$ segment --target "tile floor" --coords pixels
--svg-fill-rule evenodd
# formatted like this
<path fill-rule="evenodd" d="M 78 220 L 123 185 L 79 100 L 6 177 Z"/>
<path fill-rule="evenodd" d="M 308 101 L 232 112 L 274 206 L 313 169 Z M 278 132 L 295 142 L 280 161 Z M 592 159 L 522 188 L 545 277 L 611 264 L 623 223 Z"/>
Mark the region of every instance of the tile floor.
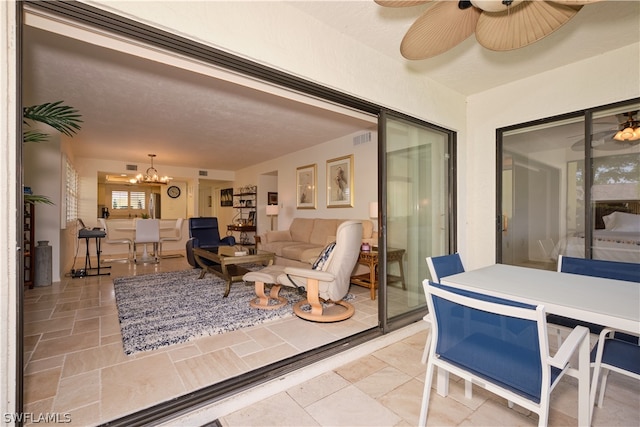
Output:
<path fill-rule="evenodd" d="M 184 258 L 164 259 L 157 265 L 135 265 L 127 263 L 112 263 L 111 276 L 66 279 L 47 287 L 25 291 L 25 411 L 33 413 L 70 413 L 73 425 L 83 426 L 96 425 L 294 354 L 377 325 L 377 302 L 368 298 L 369 289 L 352 286 L 352 292 L 358 294 L 355 316 L 347 321 L 331 325 L 318 325 L 294 317 L 232 333 L 205 338 L 159 350 L 128 356 L 123 354 L 112 281 L 113 277 L 189 268 Z M 422 331 L 356 360 L 346 360 L 345 364 L 237 411 L 218 415 L 223 426 L 309 425 L 340 426 L 364 425 L 369 426 L 417 425 L 425 368 L 420 362 L 426 332 Z M 432 393 L 429 425 L 536 425 L 537 418 L 522 411 L 508 409 L 505 402 L 476 389 L 472 400 L 465 399 L 462 384 L 454 382 L 448 399 Z M 595 410 L 593 426 L 640 426 L 640 383 L 613 373 L 610 378 L 604 408 Z M 577 405 L 575 387 L 570 378 L 562 382 L 554 392 L 550 422 L 553 426 L 576 425 Z M 198 425 L 177 421 L 166 425 Z"/>
<path fill-rule="evenodd" d="M 416 426 L 418 421 L 424 382 L 425 366 L 420 363 L 426 332 L 421 332 L 404 339 L 249 406 L 220 418 L 219 422 L 226 427 L 253 426 Z M 472 399 L 464 398 L 464 382 L 459 379 L 451 384 L 449 398 L 440 397 L 434 390 L 431 394 L 430 409 L 427 426 L 536 426 L 538 417 L 521 408 L 509 409 L 504 400 L 474 386 Z M 609 379 L 603 408 L 595 408 L 592 426 L 640 426 L 640 382 L 612 372 Z M 553 392 L 549 426 L 577 426 L 577 384 L 573 378 L 564 378 Z"/>
<path fill-rule="evenodd" d="M 349 321 L 326 325 L 304 321 L 295 316 L 246 329 L 200 339 L 162 349 L 126 356 L 123 351 L 112 278 L 121 276 L 190 269 L 184 257 L 163 259 L 158 265 L 111 262 L 111 275 L 76 278 L 67 277 L 51 286 L 25 290 L 24 312 L 25 384 L 24 391 L 25 411 L 32 413 L 71 413 L 72 425 L 96 425 L 279 360 L 370 328 L 377 325 L 377 301 L 370 300 L 368 289 L 354 286 L 356 313 Z"/>

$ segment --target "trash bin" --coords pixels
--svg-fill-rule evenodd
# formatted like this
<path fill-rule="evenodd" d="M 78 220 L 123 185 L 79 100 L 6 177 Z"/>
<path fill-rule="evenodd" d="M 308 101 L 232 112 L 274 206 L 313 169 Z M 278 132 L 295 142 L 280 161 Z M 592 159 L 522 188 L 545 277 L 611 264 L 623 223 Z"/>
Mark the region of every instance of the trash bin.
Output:
<path fill-rule="evenodd" d="M 46 241 L 38 241 L 38 244 L 35 248 L 35 258 L 34 285 L 35 287 L 50 286 L 52 283 L 52 248 L 49 244 L 49 241 Z"/>

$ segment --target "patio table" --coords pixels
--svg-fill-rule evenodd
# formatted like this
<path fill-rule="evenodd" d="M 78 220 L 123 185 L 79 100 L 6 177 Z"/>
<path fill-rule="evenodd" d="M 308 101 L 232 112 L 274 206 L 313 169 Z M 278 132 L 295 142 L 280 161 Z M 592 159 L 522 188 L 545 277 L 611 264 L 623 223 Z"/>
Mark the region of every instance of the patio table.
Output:
<path fill-rule="evenodd" d="M 640 283 L 617 280 L 500 264 L 490 266 L 453 275 L 443 278 L 441 282 L 447 285 L 532 304 L 543 304 L 547 312 L 616 329 L 634 334 L 640 334 Z"/>
<path fill-rule="evenodd" d="M 445 285 L 535 305 L 543 304 L 547 312 L 636 334 L 640 333 L 640 283 L 631 282 L 500 264 L 490 266 L 445 277 L 440 281 Z M 579 425 L 590 425 L 590 408 L 580 406 L 579 411 Z M 589 363 L 588 354 L 581 353 L 579 363 Z M 588 387 L 578 389 L 578 394 L 589 393 Z M 439 377 L 438 385 L 439 393 L 444 386 Z"/>

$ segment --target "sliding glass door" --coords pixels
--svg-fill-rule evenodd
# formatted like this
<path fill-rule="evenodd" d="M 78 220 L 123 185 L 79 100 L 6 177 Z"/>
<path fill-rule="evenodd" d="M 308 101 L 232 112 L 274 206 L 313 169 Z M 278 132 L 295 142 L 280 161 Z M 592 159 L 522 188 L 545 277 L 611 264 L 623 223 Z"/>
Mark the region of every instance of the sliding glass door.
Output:
<path fill-rule="evenodd" d="M 615 135 L 640 108 L 636 101 L 619 105 L 585 111 L 530 124 L 526 124 L 499 131 L 498 214 L 500 227 L 497 232 L 498 261 L 507 264 L 549 269 L 556 269 L 558 255 L 640 263 L 640 149 L 640 140 L 617 140 Z"/>
<path fill-rule="evenodd" d="M 383 221 L 384 262 L 379 263 L 380 277 L 386 278 L 382 283 L 381 292 L 385 313 L 384 320 L 404 315 L 426 305 L 421 281 L 429 277 L 425 257 L 432 255 L 442 255 L 452 251 L 454 239 L 452 215 L 453 197 L 453 133 L 424 123 L 384 114 L 381 120 L 381 133 L 383 140 L 380 156 L 383 160 L 384 179 L 380 184 L 383 189 Z"/>

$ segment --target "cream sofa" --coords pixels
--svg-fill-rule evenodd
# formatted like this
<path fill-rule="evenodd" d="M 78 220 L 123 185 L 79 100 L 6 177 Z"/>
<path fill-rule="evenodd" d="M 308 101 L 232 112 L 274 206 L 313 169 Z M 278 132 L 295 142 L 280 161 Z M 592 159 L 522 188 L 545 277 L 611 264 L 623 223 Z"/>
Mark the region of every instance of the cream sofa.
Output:
<path fill-rule="evenodd" d="M 336 232 L 339 224 L 347 220 L 340 219 L 294 218 L 288 230 L 270 231 L 258 236 L 260 249 L 275 253 L 275 264 L 284 266 L 309 267 L 316 259 L 324 247 L 336 239 Z M 378 240 L 377 231 L 374 231 L 373 221 L 368 220 L 361 220 L 363 228 L 363 241 L 377 246 Z"/>

